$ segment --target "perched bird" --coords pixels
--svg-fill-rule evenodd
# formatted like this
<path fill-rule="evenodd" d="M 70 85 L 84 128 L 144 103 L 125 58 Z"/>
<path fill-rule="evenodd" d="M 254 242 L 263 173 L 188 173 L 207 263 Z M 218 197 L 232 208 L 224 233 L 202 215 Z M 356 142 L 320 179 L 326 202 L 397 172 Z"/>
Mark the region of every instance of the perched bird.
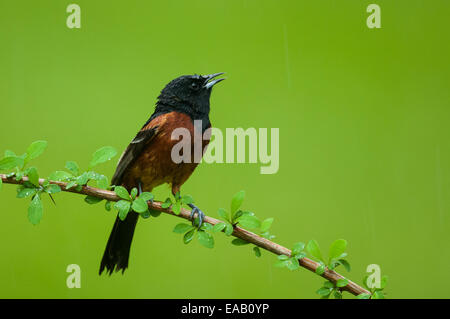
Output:
<path fill-rule="evenodd" d="M 180 141 L 172 139 L 172 131 L 178 128 L 187 129 L 194 137 L 194 121 L 200 121 L 202 134 L 211 126 L 209 118 L 210 106 L 210 95 L 213 86 L 224 79 L 216 79 L 222 72 L 209 75 L 184 75 L 173 80 L 165 86 L 158 98 L 154 112 L 126 149 L 119 160 L 116 170 L 111 181 L 112 185 L 120 185 L 131 191 L 135 186 L 140 192 L 150 192 L 154 187 L 166 183 L 170 184 L 174 195 L 178 193 L 181 187 L 190 176 L 198 164 L 194 161 L 177 163 L 171 157 L 172 147 Z M 115 270 L 124 272 L 128 265 L 131 243 L 139 214 L 131 210 L 123 221 L 117 216 L 101 262 L 99 273 L 101 275 L 105 268 L 110 275 Z M 191 220 L 197 212 L 200 226 L 204 215 L 197 206 L 189 204 L 192 209 Z M 204 143 L 205 147 L 210 140 L 205 140 Z M 193 150 L 194 139 L 191 138 Z"/>

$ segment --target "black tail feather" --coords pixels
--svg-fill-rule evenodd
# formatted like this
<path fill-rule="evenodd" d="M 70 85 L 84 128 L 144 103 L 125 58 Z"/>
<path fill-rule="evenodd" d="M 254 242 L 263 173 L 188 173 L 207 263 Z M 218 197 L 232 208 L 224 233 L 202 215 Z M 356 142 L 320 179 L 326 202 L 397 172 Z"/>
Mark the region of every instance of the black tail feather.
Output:
<path fill-rule="evenodd" d="M 99 275 L 101 275 L 105 268 L 110 275 L 111 275 L 114 270 L 116 271 L 122 270 L 122 274 L 128 266 L 129 254 L 134 232 L 139 215 L 137 212 L 130 211 L 124 221 L 117 217 L 108 241 L 106 247 L 100 266 Z"/>

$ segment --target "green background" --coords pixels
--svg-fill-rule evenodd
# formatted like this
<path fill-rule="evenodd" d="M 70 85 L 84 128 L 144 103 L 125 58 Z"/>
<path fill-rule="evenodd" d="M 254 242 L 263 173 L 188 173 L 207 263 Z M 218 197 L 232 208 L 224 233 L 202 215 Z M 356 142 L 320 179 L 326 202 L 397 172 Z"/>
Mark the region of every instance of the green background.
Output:
<path fill-rule="evenodd" d="M 297 241 L 317 240 L 325 252 L 334 239 L 346 238 L 352 272 L 341 272 L 360 284 L 368 264 L 379 264 L 383 275 L 389 275 L 388 298 L 448 297 L 450 257 L 449 243 L 450 177 L 450 92 L 449 1 L 376 1 L 381 7 L 382 29 L 368 29 L 366 7 L 373 1 L 274 1 L 264 0 L 216 1 L 75 1 L 81 8 L 81 29 L 68 29 L 66 23 L 68 1 L 0 1 L 0 148 L 22 153 L 33 140 L 46 139 L 50 144 L 43 156 L 34 161 L 42 176 L 63 168 L 66 160 L 75 160 L 85 169 L 94 150 L 107 144 L 123 150 L 152 112 L 157 95 L 166 83 L 181 74 L 227 72 L 227 80 L 216 86 L 212 95 L 211 120 L 216 128 L 280 128 L 280 169 L 276 175 L 259 175 L 260 164 L 201 164 L 183 188 L 207 214 L 217 217 L 218 207 L 228 208 L 233 193 L 246 189 L 245 207 L 261 218 L 276 217 L 272 229 L 277 242 L 289 247 Z M 15 186 L 4 185 L 0 194 L 0 297 L 7 298 L 313 298 L 324 280 L 303 269 L 294 272 L 273 267 L 276 257 L 266 252 L 257 260 L 249 246 L 234 247 L 226 236 L 216 235 L 216 247 L 210 251 L 196 241 L 186 246 L 172 228 L 181 220 L 165 215 L 157 219 L 140 220 L 133 242 L 130 267 L 124 274 L 98 277 L 98 268 L 115 215 L 99 205 L 86 205 L 80 196 L 66 193 L 57 195 L 55 207 L 46 196 L 44 217 L 37 227 L 27 221 L 27 200 L 15 198 Z M 66 266 L 75 263 L 81 266 L 81 289 L 66 288 Z M 98 169 L 111 177 L 117 158 Z M 155 190 L 158 199 L 164 199 L 170 191 L 166 185 Z"/>

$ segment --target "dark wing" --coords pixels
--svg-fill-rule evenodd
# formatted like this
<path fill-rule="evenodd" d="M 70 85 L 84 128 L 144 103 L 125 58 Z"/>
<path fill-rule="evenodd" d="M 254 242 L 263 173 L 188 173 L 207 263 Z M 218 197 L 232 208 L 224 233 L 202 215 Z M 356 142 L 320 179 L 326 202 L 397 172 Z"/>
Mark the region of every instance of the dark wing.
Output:
<path fill-rule="evenodd" d="M 111 182 L 112 185 L 120 185 L 122 180 L 123 175 L 127 169 L 139 156 L 145 148 L 151 141 L 157 132 L 158 126 L 156 126 L 143 130 L 139 131 L 135 138 L 131 142 L 123 153 L 120 158 Z"/>

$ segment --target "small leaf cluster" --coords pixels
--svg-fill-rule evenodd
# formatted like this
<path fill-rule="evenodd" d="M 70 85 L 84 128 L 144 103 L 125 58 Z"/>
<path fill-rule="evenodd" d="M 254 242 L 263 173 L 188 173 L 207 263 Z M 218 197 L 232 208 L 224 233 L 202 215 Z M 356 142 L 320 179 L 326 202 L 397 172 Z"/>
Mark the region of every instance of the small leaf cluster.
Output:
<path fill-rule="evenodd" d="M 211 224 L 204 222 L 199 228 L 191 224 L 181 223 L 177 224 L 172 231 L 179 234 L 183 234 L 183 242 L 188 245 L 194 238 L 197 235 L 198 242 L 202 245 L 207 248 L 214 248 L 214 238 L 212 234 L 214 232 L 213 227 Z"/>
<path fill-rule="evenodd" d="M 173 231 L 176 233 L 183 234 L 183 242 L 186 244 L 190 243 L 197 233 L 199 243 L 208 248 L 213 248 L 214 244 L 214 233 L 223 232 L 227 236 L 231 236 L 235 225 L 251 229 L 263 236 L 267 238 L 274 238 L 274 236 L 269 234 L 269 230 L 273 222 L 273 218 L 269 218 L 261 222 L 252 212 L 240 210 L 245 196 L 245 191 L 240 191 L 233 196 L 230 205 L 230 214 L 225 209 L 221 208 L 217 211 L 222 221 L 214 225 L 205 222 L 198 230 L 198 219 L 195 220 L 193 225 L 182 223 L 176 225 Z M 189 204 L 194 202 L 191 196 L 187 195 L 182 197 L 177 193 L 175 197 L 176 202 L 172 202 L 169 197 L 162 205 L 163 208 L 168 208 L 171 206 L 175 214 L 179 213 L 179 207 L 183 204 Z M 250 243 L 240 238 L 236 238 L 231 241 L 232 245 L 241 246 L 246 245 Z M 258 258 L 262 255 L 259 247 L 254 246 L 253 251 Z"/>
<path fill-rule="evenodd" d="M 118 212 L 119 218 L 123 221 L 126 217 L 128 213 L 132 210 L 140 214 L 141 218 L 147 218 L 151 216 L 158 217 L 160 213 L 153 210 L 149 210 L 148 205 L 148 201 L 153 202 L 154 196 L 151 192 L 143 192 L 138 196 L 138 192 L 137 188 L 133 188 L 129 194 L 128 190 L 122 186 L 115 186 L 114 191 L 117 196 L 121 198 L 120 200 L 114 203 L 114 207 Z M 110 211 L 110 205 L 106 205 L 105 208 Z"/>
<path fill-rule="evenodd" d="M 257 218 L 253 212 L 247 211 L 240 209 L 245 197 L 245 191 L 242 190 L 236 193 L 232 198 L 230 205 L 230 214 L 225 209 L 221 208 L 218 210 L 218 214 L 221 218 L 222 221 L 214 225 L 214 231 L 217 232 L 223 231 L 227 236 L 231 236 L 236 225 L 246 229 L 250 229 L 261 236 L 268 239 L 272 239 L 276 236 L 270 234 L 269 231 L 274 219 L 272 218 L 267 218 L 262 222 Z M 246 245 L 251 243 L 239 238 L 236 238 L 231 241 L 232 245 L 241 246 Z M 252 248 L 254 253 L 257 257 L 261 257 L 261 251 L 259 247 L 255 246 Z"/>
<path fill-rule="evenodd" d="M 380 287 L 375 287 L 375 285 L 369 285 L 368 282 L 369 277 L 370 276 L 366 275 L 363 280 L 363 284 L 366 288 L 366 289 L 370 291 L 370 294 L 364 293 L 361 294 L 357 296 L 357 299 L 383 299 L 385 298 L 385 294 L 383 290 L 384 290 L 387 284 L 388 278 L 386 275 L 381 277 Z M 368 286 L 373 286 L 371 287 Z"/>
<path fill-rule="evenodd" d="M 331 295 L 332 297 L 333 295 L 335 299 L 342 299 L 342 292 L 341 288 L 347 286 L 349 282 L 346 278 L 340 278 L 342 279 L 338 279 L 336 283 L 334 283 L 330 281 L 325 281 L 323 286 L 316 291 L 317 294 L 321 296 L 321 299 L 329 299 Z"/>
<path fill-rule="evenodd" d="M 281 268 L 285 267 L 292 271 L 300 268 L 299 261 L 301 259 L 305 257 L 306 257 L 306 252 L 304 252 L 305 244 L 301 242 L 299 242 L 295 244 L 291 250 L 291 254 L 290 256 L 286 255 L 281 255 L 277 256 L 277 261 L 274 266 L 277 267 Z"/>
<path fill-rule="evenodd" d="M 352 270 L 348 261 L 344 258 L 348 255 L 345 251 L 347 246 L 347 241 L 343 239 L 338 239 L 333 242 L 330 246 L 329 251 L 328 262 L 323 257 L 319 245 L 316 240 L 310 240 L 307 245 L 306 248 L 308 252 L 315 260 L 319 262 L 319 267 L 316 268 L 316 273 L 321 276 L 325 271 L 326 268 L 333 270 L 337 268 L 341 264 L 348 271 Z"/>
<path fill-rule="evenodd" d="M 53 201 L 52 194 L 61 192 L 60 185 L 51 184 L 50 180 L 67 182 L 66 190 L 73 187 L 78 191 L 92 180 L 96 182 L 96 187 L 104 189 L 113 189 L 120 199 L 114 205 L 120 219 L 124 221 L 128 213 L 132 210 L 138 213 L 144 218 L 160 216 L 160 212 L 148 209 L 148 201 L 153 202 L 154 196 L 149 192 L 142 192 L 138 197 L 138 190 L 134 187 L 130 192 L 122 186 L 109 186 L 108 177 L 91 170 L 96 166 L 109 160 L 117 155 L 117 151 L 109 146 L 102 147 L 93 154 L 87 171 L 81 173 L 78 164 L 73 161 L 67 161 L 65 167 L 68 171 L 55 171 L 46 179 L 40 179 L 36 167 L 28 166 L 29 162 L 42 154 L 47 146 L 47 141 L 35 141 L 27 149 L 25 153 L 19 156 L 12 151 L 6 150 L 3 157 L 0 161 L 0 171 L 11 171 L 6 174 L 7 178 L 15 178 L 18 182 L 27 176 L 27 180 L 17 187 L 17 198 L 23 198 L 32 197 L 28 209 L 28 219 L 34 225 L 38 224 L 42 218 L 43 214 L 42 194 L 48 194 Z M 232 236 L 235 226 L 251 229 L 260 236 L 270 240 L 274 238 L 269 232 L 274 219 L 268 218 L 261 222 L 253 212 L 241 210 L 245 194 L 243 190 L 233 196 L 230 206 L 230 214 L 223 207 L 217 211 L 222 220 L 214 226 L 205 222 L 198 228 L 198 217 L 193 225 L 182 223 L 176 225 L 173 232 L 183 234 L 183 242 L 188 245 L 196 235 L 200 244 L 208 248 L 214 248 L 214 233 L 223 232 L 228 236 Z M 301 267 L 299 261 L 307 255 L 304 248 L 319 264 L 315 271 L 319 275 L 323 275 L 327 268 L 333 270 L 341 265 L 349 272 L 351 268 L 346 258 L 347 241 L 343 239 L 338 239 L 331 244 L 327 260 L 324 259 L 317 241 L 311 239 L 306 246 L 301 242 L 296 243 L 291 250 L 291 255 L 278 255 L 275 267 L 285 267 L 292 271 Z M 335 282 L 327 281 L 315 292 L 323 298 L 333 297 L 341 300 L 343 288 L 347 286 L 349 282 L 346 278 L 341 278 Z M 371 293 L 357 295 L 357 299 L 382 299 L 386 296 L 383 291 L 387 283 L 387 276 L 382 277 L 380 287 L 369 287 L 367 275 L 362 283 Z M 161 205 L 164 209 L 171 207 L 176 216 L 180 214 L 182 205 L 188 205 L 194 202 L 193 198 L 189 195 L 181 196 L 179 192 L 175 196 L 175 202 L 169 198 Z M 87 196 L 84 201 L 92 205 L 101 202 L 101 198 Z M 240 238 L 236 238 L 231 241 L 233 245 L 242 246 L 250 243 Z M 258 258 L 262 255 L 259 247 L 254 246 L 253 251 Z M 106 200 L 105 209 L 111 210 L 112 202 Z M 0 178 L 0 190 L 3 182 Z"/>
<path fill-rule="evenodd" d="M 349 263 L 345 258 L 347 255 L 346 251 L 347 245 L 347 241 L 343 239 L 338 239 L 331 244 L 329 249 L 328 260 L 325 260 L 320 249 L 319 245 L 316 240 L 310 240 L 307 245 L 306 248 L 308 252 L 313 258 L 319 262 L 319 266 L 315 270 L 316 274 L 323 275 L 326 269 L 334 270 L 341 265 L 348 271 L 352 270 Z M 328 299 L 332 294 L 337 299 L 342 299 L 342 288 L 348 285 L 348 279 L 342 278 L 335 283 L 329 281 L 325 282 L 323 286 L 315 292 L 323 298 Z"/>
<path fill-rule="evenodd" d="M 37 225 L 43 217 L 43 206 L 41 196 L 45 193 L 50 195 L 61 191 L 60 187 L 54 184 L 50 184 L 47 178 L 41 184 L 36 167 L 27 167 L 28 163 L 42 154 L 45 150 L 48 143 L 45 141 L 34 141 L 27 149 L 25 153 L 19 156 L 12 151 L 6 150 L 3 158 L 0 162 L 0 171 L 7 170 L 15 170 L 7 174 L 8 178 L 14 178 L 18 181 L 23 179 L 23 177 L 28 177 L 28 181 L 27 181 L 17 187 L 17 198 L 23 198 L 32 197 L 28 208 L 28 219 L 33 225 Z M 0 188 L 2 183 L 0 178 Z"/>
<path fill-rule="evenodd" d="M 27 167 L 28 163 L 42 154 L 45 150 L 47 146 L 47 141 L 38 140 L 32 143 L 27 149 L 25 153 L 19 156 L 12 151 L 6 150 L 4 154 L 4 158 L 0 160 L 0 171 L 7 170 L 14 170 L 6 175 L 9 178 L 14 178 L 18 181 L 26 177 L 29 179 L 17 187 L 17 197 L 22 198 L 31 197 L 31 201 L 28 210 L 28 218 L 32 224 L 37 225 L 40 221 L 43 214 L 43 206 L 41 198 L 43 193 L 47 193 L 53 201 L 52 194 L 62 191 L 59 185 L 54 184 L 50 184 L 49 180 L 67 182 L 66 190 L 75 187 L 78 191 L 91 180 L 97 181 L 97 187 L 106 189 L 109 185 L 107 176 L 91 171 L 93 167 L 109 160 L 117 154 L 116 150 L 109 146 L 103 147 L 99 149 L 94 153 L 90 162 L 88 171 L 81 173 L 78 164 L 72 161 L 67 161 L 65 167 L 68 171 L 56 171 L 52 173 L 40 183 L 39 175 L 35 166 Z M 88 195 L 84 200 L 91 204 L 99 202 L 102 200 Z"/>
<path fill-rule="evenodd" d="M 109 182 L 107 176 L 98 173 L 92 170 L 92 168 L 100 164 L 108 161 L 117 155 L 117 151 L 111 146 L 105 146 L 95 151 L 89 164 L 87 171 L 81 172 L 78 164 L 73 161 L 67 161 L 65 167 L 68 171 L 61 171 L 63 170 L 56 171 L 50 174 L 49 179 L 57 181 L 67 182 L 66 190 L 74 187 L 77 191 L 80 191 L 82 187 L 88 184 L 91 180 L 96 181 L 96 187 L 103 189 L 107 189 L 109 186 Z M 85 202 L 91 203 L 95 203 L 95 200 L 88 200 Z"/>
<path fill-rule="evenodd" d="M 187 205 L 191 204 L 195 201 L 194 200 L 191 195 L 187 195 L 181 196 L 179 191 L 174 195 L 175 201 L 172 201 L 169 197 L 162 203 L 161 207 L 166 209 L 170 207 L 171 207 L 172 211 L 177 215 L 179 215 L 181 211 L 182 205 Z"/>

